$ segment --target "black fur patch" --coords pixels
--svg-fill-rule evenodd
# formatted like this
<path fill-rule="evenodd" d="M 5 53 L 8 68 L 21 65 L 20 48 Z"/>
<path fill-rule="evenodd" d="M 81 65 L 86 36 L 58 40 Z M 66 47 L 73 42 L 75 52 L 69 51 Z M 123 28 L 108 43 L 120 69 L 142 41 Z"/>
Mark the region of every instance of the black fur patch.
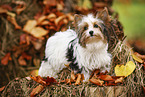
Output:
<path fill-rule="evenodd" d="M 80 70 L 77 62 L 76 61 L 76 57 L 74 56 L 73 55 L 74 52 L 73 47 L 75 39 L 73 40 L 69 43 L 70 45 L 71 46 L 67 49 L 67 53 L 66 56 L 68 60 L 67 61 L 71 62 L 69 65 L 69 67 L 73 70 L 77 71 L 79 73 L 82 71 Z"/>
<path fill-rule="evenodd" d="M 44 62 L 49 61 L 47 60 L 49 59 L 44 56 L 42 60 L 42 61 L 46 61 Z"/>

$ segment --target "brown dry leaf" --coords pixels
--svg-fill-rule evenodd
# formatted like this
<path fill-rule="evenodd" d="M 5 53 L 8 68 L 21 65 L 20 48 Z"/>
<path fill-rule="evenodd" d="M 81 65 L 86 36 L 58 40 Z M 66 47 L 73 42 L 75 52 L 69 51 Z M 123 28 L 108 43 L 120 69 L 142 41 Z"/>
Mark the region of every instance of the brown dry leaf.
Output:
<path fill-rule="evenodd" d="M 57 4 L 57 9 L 58 11 L 62 11 L 64 9 L 62 4 L 58 3 Z"/>
<path fill-rule="evenodd" d="M 56 18 L 57 16 L 53 13 L 49 13 L 51 14 L 47 15 L 47 19 Z"/>
<path fill-rule="evenodd" d="M 45 25 L 49 25 L 51 23 L 49 21 L 45 20 L 46 21 L 42 21 L 41 23 L 38 24 L 42 26 Z"/>
<path fill-rule="evenodd" d="M 43 84 L 41 85 L 46 85 L 47 84 L 46 81 L 44 81 L 42 77 L 38 76 L 30 76 L 31 78 L 32 79 L 38 83 Z"/>
<path fill-rule="evenodd" d="M 73 82 L 75 81 L 70 79 L 64 79 L 66 80 L 62 80 L 61 83 L 65 83 L 71 85 L 72 81 Z"/>
<path fill-rule="evenodd" d="M 21 29 L 21 26 L 18 25 L 15 18 L 10 16 L 7 16 L 7 20 L 12 23 L 15 27 L 15 29 Z"/>
<path fill-rule="evenodd" d="M 103 86 L 104 81 L 103 81 L 99 79 L 91 78 L 89 81 L 92 83 L 96 85 Z"/>
<path fill-rule="evenodd" d="M 29 33 L 35 37 L 37 38 L 41 38 L 49 33 L 48 32 L 48 31 L 44 29 L 41 27 L 34 27 Z"/>
<path fill-rule="evenodd" d="M 59 17 L 55 19 L 55 22 L 54 20 L 56 27 L 58 25 L 60 21 L 64 19 L 66 16 L 67 15 L 61 15 L 63 16 L 59 16 Z"/>
<path fill-rule="evenodd" d="M 71 74 L 71 79 L 74 80 L 76 79 L 76 77 L 74 73 L 74 71 L 72 71 Z"/>
<path fill-rule="evenodd" d="M 28 20 L 25 25 L 24 24 L 23 31 L 24 31 L 28 33 L 30 33 L 33 28 L 37 25 L 37 21 L 35 20 Z"/>
<path fill-rule="evenodd" d="M 100 75 L 98 78 L 105 81 L 114 81 L 114 79 L 109 75 Z"/>
<path fill-rule="evenodd" d="M 36 50 L 39 50 L 42 46 L 42 40 L 40 39 L 36 39 L 38 40 L 32 40 L 31 42 Z"/>
<path fill-rule="evenodd" d="M 132 54 L 133 59 L 140 63 L 141 63 L 145 62 L 139 57 L 135 54 Z"/>
<path fill-rule="evenodd" d="M 57 5 L 57 1 L 55 0 L 43 0 L 43 4 L 49 6 L 56 6 Z"/>
<path fill-rule="evenodd" d="M 20 43 L 18 44 L 22 45 L 20 44 L 25 44 L 26 42 L 26 34 L 22 34 L 21 36 L 20 34 Z"/>
<path fill-rule="evenodd" d="M 7 65 L 9 60 L 13 60 L 11 59 L 11 55 L 12 54 L 8 53 L 1 59 L 1 64 L 6 65 Z"/>
<path fill-rule="evenodd" d="M 43 16 L 45 15 L 42 16 L 37 19 L 37 24 L 41 24 L 41 22 L 45 20 L 46 18 L 47 20 L 47 16 Z"/>
<path fill-rule="evenodd" d="M 76 85 L 80 85 L 81 83 L 81 79 L 82 75 L 79 73 L 77 74 L 77 78 L 75 84 Z"/>
<path fill-rule="evenodd" d="M 90 77 L 90 78 L 94 77 L 92 78 L 97 78 L 98 76 L 99 71 L 100 73 L 100 69 L 97 69 L 93 71 Z"/>
<path fill-rule="evenodd" d="M 12 11 L 12 7 L 11 6 L 7 4 L 2 4 L 4 5 L 1 5 L 0 9 L 2 8 L 8 10 L 8 11 Z M 0 11 L 1 11 L 2 10 L 0 10 Z"/>
<path fill-rule="evenodd" d="M 74 16 L 70 13 L 69 13 L 65 16 L 67 17 L 69 21 L 74 21 Z"/>
<path fill-rule="evenodd" d="M 33 59 L 31 58 L 33 57 L 29 55 L 24 52 L 23 51 L 22 56 L 23 58 L 29 60 Z"/>
<path fill-rule="evenodd" d="M 144 59 L 145 61 L 145 55 L 142 55 L 136 52 L 134 54 L 142 59 Z"/>
<path fill-rule="evenodd" d="M 30 97 L 36 97 L 34 96 L 41 92 L 44 88 L 44 86 L 42 85 L 40 85 L 38 86 L 32 90 L 31 95 L 30 93 Z"/>
<path fill-rule="evenodd" d="M 40 59 L 35 58 L 34 57 L 33 62 L 36 67 L 39 67 L 41 61 L 40 60 Z"/>
<path fill-rule="evenodd" d="M 121 77 L 117 79 L 116 78 L 115 83 L 123 83 L 123 81 L 124 77 Z"/>
<path fill-rule="evenodd" d="M 20 56 L 18 60 L 19 64 L 23 66 L 26 66 L 27 64 L 23 57 L 24 56 Z"/>
<path fill-rule="evenodd" d="M 0 8 L 0 14 L 6 13 L 5 14 L 9 11 L 8 10 L 1 7 Z"/>
<path fill-rule="evenodd" d="M 18 7 L 16 8 L 16 12 L 19 16 L 20 14 L 20 13 L 26 9 L 26 5 L 23 5 L 23 7 Z M 21 6 L 21 5 L 20 4 L 20 6 Z"/>
<path fill-rule="evenodd" d="M 0 92 L 4 90 L 5 86 L 4 86 L 0 88 Z"/>

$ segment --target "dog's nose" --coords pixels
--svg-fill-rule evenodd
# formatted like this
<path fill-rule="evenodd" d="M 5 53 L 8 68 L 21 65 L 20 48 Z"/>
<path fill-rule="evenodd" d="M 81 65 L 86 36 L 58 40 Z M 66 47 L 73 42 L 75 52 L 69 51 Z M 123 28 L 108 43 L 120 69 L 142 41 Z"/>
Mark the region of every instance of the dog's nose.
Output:
<path fill-rule="evenodd" d="M 95 32 L 91 31 L 89 32 L 90 36 L 93 36 L 93 33 Z"/>

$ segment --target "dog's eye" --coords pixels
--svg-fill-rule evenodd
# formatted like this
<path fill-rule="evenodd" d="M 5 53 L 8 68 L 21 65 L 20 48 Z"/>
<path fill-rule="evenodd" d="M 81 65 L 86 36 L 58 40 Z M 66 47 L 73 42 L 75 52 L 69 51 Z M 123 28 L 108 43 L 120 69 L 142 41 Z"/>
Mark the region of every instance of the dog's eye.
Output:
<path fill-rule="evenodd" d="M 96 28 L 98 28 L 98 25 L 96 24 L 93 26 Z"/>
<path fill-rule="evenodd" d="M 86 26 L 85 25 L 84 30 L 87 30 L 89 28 Z"/>

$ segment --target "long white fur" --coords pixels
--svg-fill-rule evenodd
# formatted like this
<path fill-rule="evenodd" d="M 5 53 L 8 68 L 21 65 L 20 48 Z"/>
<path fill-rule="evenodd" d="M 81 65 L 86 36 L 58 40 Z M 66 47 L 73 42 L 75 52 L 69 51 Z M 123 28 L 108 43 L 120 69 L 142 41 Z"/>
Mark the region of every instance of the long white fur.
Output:
<path fill-rule="evenodd" d="M 107 52 L 108 46 L 108 44 L 103 42 L 102 40 L 98 41 L 99 42 L 87 43 L 85 48 L 80 45 L 79 43 L 79 39 L 77 39 L 77 34 L 74 30 L 68 29 L 67 31 L 63 32 L 58 32 L 53 36 L 49 38 L 46 45 L 45 54 L 46 58 L 48 58 L 48 61 L 42 61 L 41 66 L 39 70 L 39 75 L 43 77 L 47 77 L 48 76 L 52 77 L 57 78 L 57 74 L 66 66 L 63 64 L 69 64 L 66 57 L 67 50 L 69 46 L 70 41 L 74 40 L 72 39 L 76 39 L 76 40 L 76 44 L 73 45 L 74 55 L 79 66 L 81 68 L 83 67 L 82 73 L 84 74 L 85 80 L 83 81 L 88 81 L 92 70 L 96 69 L 100 69 L 103 71 L 108 71 L 110 70 L 111 56 L 112 55 Z M 102 22 L 102 21 L 98 19 L 93 17 L 93 15 L 89 14 L 89 15 L 83 18 L 82 22 L 79 23 L 79 26 L 82 26 L 84 22 L 87 23 L 88 23 L 89 27 L 88 26 L 88 31 L 92 29 L 93 29 L 92 24 L 94 21 L 97 22 Z M 101 35 L 102 35 L 101 32 L 98 31 L 93 33 L 98 33 Z M 87 36 L 89 36 L 89 32 L 85 32 Z M 100 36 L 102 37 L 104 36 Z"/>

